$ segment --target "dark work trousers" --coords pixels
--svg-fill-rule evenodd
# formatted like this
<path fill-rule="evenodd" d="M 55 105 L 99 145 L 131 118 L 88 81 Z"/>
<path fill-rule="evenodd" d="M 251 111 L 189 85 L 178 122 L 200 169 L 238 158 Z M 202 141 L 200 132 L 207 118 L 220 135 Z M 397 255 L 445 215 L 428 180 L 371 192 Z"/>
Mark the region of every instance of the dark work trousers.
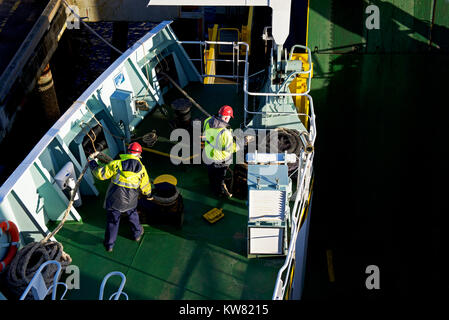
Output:
<path fill-rule="evenodd" d="M 112 248 L 116 240 L 118 233 L 120 219 L 122 213 L 116 210 L 107 210 L 107 225 L 105 233 L 104 245 L 108 248 Z M 134 240 L 141 234 L 142 228 L 140 224 L 139 217 L 136 208 L 123 212 L 128 217 L 130 224 L 131 229 Z"/>
<path fill-rule="evenodd" d="M 222 184 L 226 183 L 225 182 L 225 178 L 226 172 L 229 166 L 229 165 L 222 163 L 218 164 L 213 163 L 208 165 L 208 170 L 209 182 L 211 189 L 211 190 L 215 195 L 219 195 L 223 193 L 222 188 Z"/>

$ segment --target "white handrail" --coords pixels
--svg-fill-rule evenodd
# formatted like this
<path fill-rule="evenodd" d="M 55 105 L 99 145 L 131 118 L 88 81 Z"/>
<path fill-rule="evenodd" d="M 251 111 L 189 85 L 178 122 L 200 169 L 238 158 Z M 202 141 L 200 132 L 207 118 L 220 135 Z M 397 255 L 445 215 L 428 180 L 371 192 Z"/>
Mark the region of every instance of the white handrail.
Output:
<path fill-rule="evenodd" d="M 282 281 L 282 276 L 287 268 L 286 277 L 290 272 L 291 267 L 293 260 L 293 253 L 295 249 L 297 237 L 299 233 L 300 226 L 304 216 L 305 211 L 304 208 L 305 200 L 304 196 L 309 196 L 303 193 L 305 186 L 306 176 L 308 172 L 308 167 L 311 166 L 313 153 L 310 154 L 308 154 L 305 163 L 304 170 L 301 174 L 301 178 L 299 179 L 301 182 L 297 190 L 297 194 L 293 210 L 291 237 L 288 251 L 284 265 L 280 269 L 278 273 L 272 299 L 275 300 L 282 300 L 285 293 L 285 289 L 288 283 L 287 281 Z M 301 214 L 298 219 L 299 211 Z M 299 204 L 301 201 L 301 205 Z"/>
<path fill-rule="evenodd" d="M 291 49 L 289 57 L 290 61 L 291 60 L 293 52 L 295 48 L 301 48 L 306 50 L 308 55 L 308 60 L 310 64 L 309 70 L 305 71 L 297 71 L 290 74 L 287 78 L 283 84 L 281 88 L 282 88 L 293 75 L 300 74 L 308 74 L 307 81 L 307 91 L 302 93 L 292 93 L 282 92 L 282 93 L 278 91 L 277 93 L 261 92 L 252 92 L 246 91 L 247 94 L 254 96 L 301 96 L 306 95 L 310 92 L 311 84 L 312 61 L 311 52 L 310 48 L 300 45 L 294 45 Z M 247 90 L 247 86 L 245 89 Z"/>
<path fill-rule="evenodd" d="M 308 74 L 307 81 L 307 91 L 302 93 L 270 92 L 250 92 L 248 89 L 248 74 L 249 66 L 248 57 L 249 45 L 244 42 L 201 41 L 177 41 L 182 44 L 203 44 L 242 45 L 246 46 L 246 51 L 245 60 L 240 62 L 244 62 L 243 90 L 244 92 L 244 126 L 247 127 L 247 114 L 275 115 L 284 116 L 296 115 L 307 116 L 310 121 L 309 135 L 311 144 L 314 145 L 317 133 L 316 126 L 316 117 L 312 98 L 309 94 L 311 86 L 311 77 L 312 67 L 310 66 L 309 70 L 292 72 L 287 78 L 285 83 L 292 77 L 298 74 Z M 303 192 L 306 188 L 305 183 L 310 180 L 306 178 L 311 174 L 309 169 L 311 165 L 313 157 L 313 152 L 307 155 L 303 170 L 297 169 L 302 172 L 298 175 L 297 194 L 292 212 L 292 228 L 290 234 L 290 242 L 287 255 L 284 264 L 279 270 L 273 294 L 273 300 L 282 299 L 284 296 L 286 287 L 288 283 L 287 281 L 282 281 L 283 275 L 289 275 L 293 260 L 293 253 L 295 250 L 297 238 L 305 212 L 305 205 L 307 195 Z M 309 114 L 296 112 L 272 112 L 248 111 L 248 95 L 257 96 L 274 96 L 278 97 L 293 96 L 305 96 L 309 101 Z M 309 62 L 312 62 L 310 49 L 304 46 L 297 45 L 291 48 L 290 59 L 295 48 L 298 47 L 307 49 Z M 201 71 L 201 77 L 226 77 L 231 78 L 242 76 L 214 75 L 203 74 Z"/>
<path fill-rule="evenodd" d="M 117 275 L 121 277 L 122 279 L 118 290 L 110 296 L 109 301 L 113 298 L 117 301 L 122 293 L 126 298 L 128 301 L 128 296 L 123 290 L 126 280 L 126 279 L 125 275 L 121 272 L 117 271 L 114 271 L 109 273 L 104 277 L 100 287 L 99 300 L 103 300 L 104 289 L 107 281 L 111 276 Z"/>
<path fill-rule="evenodd" d="M 57 270 L 53 278 L 53 284 L 48 288 L 45 296 L 47 295 L 49 291 L 53 288 L 52 296 L 52 300 L 56 300 L 56 289 L 57 285 L 61 284 L 65 286 L 66 289 L 61 297 L 61 301 L 62 300 L 66 293 L 68 289 L 66 284 L 61 282 L 56 282 L 58 281 L 61 270 L 61 265 L 58 261 L 54 260 L 50 260 L 40 265 L 40 266 L 29 283 L 27 287 L 24 291 L 19 300 L 24 300 L 33 286 L 34 284 L 37 280 L 42 271 L 46 266 L 50 264 L 54 264 L 57 266 Z"/>
<path fill-rule="evenodd" d="M 192 61 L 201 61 L 201 76 L 204 80 L 204 78 L 213 77 L 228 78 L 237 79 L 237 86 L 238 84 L 238 78 L 244 78 L 248 75 L 241 76 L 234 74 L 235 68 L 234 64 L 237 62 L 237 64 L 240 62 L 245 62 L 245 67 L 248 62 L 249 45 L 245 42 L 235 42 L 213 41 L 185 41 L 177 40 L 177 43 L 181 44 L 200 45 L 200 59 L 189 59 Z M 205 74 L 203 73 L 204 69 L 203 62 L 203 50 L 201 50 L 202 46 L 207 46 L 208 44 L 229 45 L 235 46 L 239 49 L 241 45 L 246 47 L 245 60 L 238 59 L 240 55 L 238 50 L 237 59 L 232 60 L 224 59 L 206 59 L 207 61 L 224 62 L 233 62 L 233 75 L 221 75 Z M 233 52 L 233 58 L 234 56 L 234 50 Z"/>

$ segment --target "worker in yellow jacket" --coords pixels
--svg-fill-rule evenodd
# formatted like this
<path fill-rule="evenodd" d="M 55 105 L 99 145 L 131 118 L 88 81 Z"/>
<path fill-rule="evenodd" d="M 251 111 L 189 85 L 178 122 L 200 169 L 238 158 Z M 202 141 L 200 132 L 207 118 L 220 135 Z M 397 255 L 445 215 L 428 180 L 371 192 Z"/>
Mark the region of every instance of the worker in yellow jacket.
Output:
<path fill-rule="evenodd" d="M 203 135 L 205 140 L 204 149 L 205 155 L 208 160 L 208 172 L 210 185 L 213 193 L 217 195 L 224 195 L 228 197 L 233 196 L 228 190 L 225 183 L 225 176 L 231 162 L 233 153 L 237 151 L 237 147 L 234 141 L 231 129 L 228 129 L 228 124 L 232 116 L 233 119 L 233 108 L 227 105 L 223 105 L 218 112 L 218 117 L 212 116 L 206 119 L 203 126 Z"/>
<path fill-rule="evenodd" d="M 99 166 L 95 160 L 91 160 L 89 164 L 95 177 L 101 180 L 112 179 L 108 189 L 105 200 L 105 208 L 107 211 L 107 225 L 105 235 L 104 244 L 106 251 L 111 252 L 115 243 L 117 236 L 121 214 L 125 214 L 128 218 L 131 225 L 131 230 L 133 234 L 134 240 L 139 241 L 144 232 L 143 228 L 140 223 L 138 214 L 136 209 L 140 192 L 147 197 L 151 194 L 151 184 L 145 167 L 140 160 L 142 151 L 142 147 L 139 143 L 135 142 L 129 145 L 128 150 L 128 154 L 121 154 L 120 159 L 109 162 L 106 166 Z"/>

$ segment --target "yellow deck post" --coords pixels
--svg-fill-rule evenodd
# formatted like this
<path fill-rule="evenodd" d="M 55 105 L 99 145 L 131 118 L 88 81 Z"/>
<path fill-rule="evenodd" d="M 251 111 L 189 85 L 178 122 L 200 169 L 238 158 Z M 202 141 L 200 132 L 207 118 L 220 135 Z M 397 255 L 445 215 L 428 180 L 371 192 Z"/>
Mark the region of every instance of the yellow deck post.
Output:
<path fill-rule="evenodd" d="M 302 93 L 306 92 L 307 88 L 307 74 L 302 74 L 295 77 L 295 79 L 291 82 L 289 86 L 290 92 L 295 93 Z M 309 114 L 309 99 L 305 96 L 294 96 L 293 99 L 298 113 L 302 113 Z M 292 60 L 301 60 L 303 65 L 303 70 L 306 71 L 310 70 L 312 67 L 311 76 L 313 78 L 313 64 L 308 61 L 308 53 L 293 53 Z M 298 117 L 307 129 L 309 129 L 309 122 L 307 116 L 302 115 Z"/>

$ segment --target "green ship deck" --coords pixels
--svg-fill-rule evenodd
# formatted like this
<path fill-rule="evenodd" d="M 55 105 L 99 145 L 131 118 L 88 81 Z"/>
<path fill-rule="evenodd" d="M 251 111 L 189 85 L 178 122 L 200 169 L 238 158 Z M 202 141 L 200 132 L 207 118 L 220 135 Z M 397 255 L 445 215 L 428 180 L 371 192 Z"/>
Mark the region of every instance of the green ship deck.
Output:
<path fill-rule="evenodd" d="M 168 157 L 152 153 L 145 152 L 142 159 L 152 180 L 162 174 L 170 174 L 175 176 L 184 202 L 184 221 L 182 229 L 168 225 L 144 225 L 145 234 L 139 243 L 132 240 L 127 218 L 121 220 L 118 238 L 112 253 L 106 252 L 102 244 L 106 222 L 106 213 L 103 207 L 104 195 L 109 182 L 96 181 L 96 185 L 101 193 L 99 197 L 84 197 L 82 206 L 78 210 L 83 218 L 83 223 L 67 223 L 56 236 L 73 260 L 72 264 L 78 266 L 80 271 L 80 289 L 68 291 L 67 299 L 97 299 L 101 282 L 106 274 L 112 271 L 122 271 L 127 279 L 124 290 L 132 299 L 271 299 L 278 271 L 284 262 L 284 258 L 247 259 L 247 228 L 248 214 L 246 200 L 215 198 L 209 190 L 207 171 L 205 165 L 173 165 Z M 211 113 L 215 113 L 218 107 L 227 103 L 235 108 L 235 119 L 231 120 L 232 128 L 238 128 L 243 118 L 242 96 L 233 85 L 221 85 L 207 86 L 193 83 L 184 88 L 200 105 Z M 167 119 L 157 109 L 136 128 L 136 136 L 140 136 L 149 131 L 155 129 L 160 139 L 151 149 L 168 153 L 173 143 L 168 142 L 170 130 Z M 201 216 L 213 208 L 223 208 L 224 218 L 214 224 L 210 224 Z M 105 299 L 117 290 L 120 279 L 113 277 L 108 282 L 105 293 Z M 173 90 L 164 97 L 166 104 L 181 96 Z M 192 119 L 206 117 L 197 109 L 192 106 Z"/>

